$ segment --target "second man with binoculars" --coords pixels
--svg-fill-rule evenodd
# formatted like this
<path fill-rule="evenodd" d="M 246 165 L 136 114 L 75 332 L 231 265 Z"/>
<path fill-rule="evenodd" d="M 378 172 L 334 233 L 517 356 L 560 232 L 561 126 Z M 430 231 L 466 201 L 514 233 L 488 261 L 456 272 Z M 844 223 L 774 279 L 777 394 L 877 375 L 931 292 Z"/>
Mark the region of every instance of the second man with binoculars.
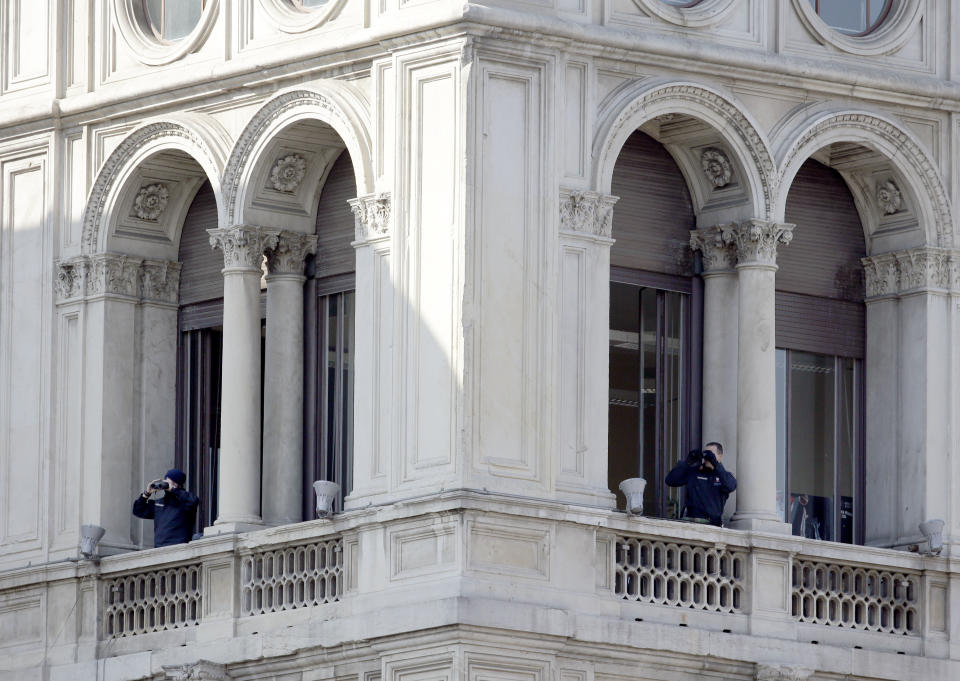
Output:
<path fill-rule="evenodd" d="M 693 450 L 669 472 L 665 479 L 666 484 L 673 487 L 686 486 L 686 497 L 682 519 L 721 526 L 724 506 L 730 493 L 736 489 L 737 483 L 735 477 L 722 466 L 723 448 L 719 442 L 711 442 L 706 445 L 703 451 Z"/>

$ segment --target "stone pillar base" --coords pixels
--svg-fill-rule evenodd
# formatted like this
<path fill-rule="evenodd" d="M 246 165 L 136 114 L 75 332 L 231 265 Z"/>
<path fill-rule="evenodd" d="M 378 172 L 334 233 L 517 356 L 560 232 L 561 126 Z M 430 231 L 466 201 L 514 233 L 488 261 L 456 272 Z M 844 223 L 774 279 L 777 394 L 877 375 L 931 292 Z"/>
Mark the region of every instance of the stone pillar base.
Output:
<path fill-rule="evenodd" d="M 777 520 L 754 518 L 738 518 L 734 517 L 725 526 L 730 528 L 739 530 L 763 532 L 775 534 L 784 534 L 788 535 L 792 533 L 792 524 Z"/>

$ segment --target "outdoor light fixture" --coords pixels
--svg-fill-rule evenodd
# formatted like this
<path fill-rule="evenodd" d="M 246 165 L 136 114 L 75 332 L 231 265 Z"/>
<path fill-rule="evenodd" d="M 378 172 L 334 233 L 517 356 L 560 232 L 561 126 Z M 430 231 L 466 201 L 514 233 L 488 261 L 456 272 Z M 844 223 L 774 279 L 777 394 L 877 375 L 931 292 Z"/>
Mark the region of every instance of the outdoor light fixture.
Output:
<path fill-rule="evenodd" d="M 86 559 L 90 559 L 96 555 L 97 545 L 105 533 L 105 529 L 101 526 L 89 524 L 85 524 L 81 526 L 80 554 Z"/>
<path fill-rule="evenodd" d="M 316 507 L 318 518 L 327 518 L 333 514 L 333 505 L 338 496 L 340 489 L 340 484 L 329 481 L 322 480 L 313 482 L 313 486 L 316 494 Z"/>
<path fill-rule="evenodd" d="M 932 519 L 920 523 L 919 528 L 927 543 L 927 549 L 926 553 L 930 555 L 939 555 L 943 548 L 942 535 L 944 521 L 940 519 Z"/>
<path fill-rule="evenodd" d="M 626 498 L 626 506 L 627 512 L 631 515 L 641 515 L 643 510 L 643 495 L 646 484 L 645 478 L 630 478 L 624 480 L 619 484 L 619 488 L 623 493 Z"/>

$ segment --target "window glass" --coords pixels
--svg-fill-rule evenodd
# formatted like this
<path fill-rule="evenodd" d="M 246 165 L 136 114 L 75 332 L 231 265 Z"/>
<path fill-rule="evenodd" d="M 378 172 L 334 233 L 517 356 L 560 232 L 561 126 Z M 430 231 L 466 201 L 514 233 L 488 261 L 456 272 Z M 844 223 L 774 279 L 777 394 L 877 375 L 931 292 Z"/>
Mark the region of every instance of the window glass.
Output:
<path fill-rule="evenodd" d="M 784 519 L 792 525 L 793 534 L 808 538 L 853 543 L 858 541 L 856 520 L 862 500 L 858 499 L 857 469 L 860 444 L 860 365 L 858 360 L 779 349 L 776 358 L 777 416 L 777 491 L 778 509 Z"/>
<path fill-rule="evenodd" d="M 329 0 L 292 0 L 293 4 L 296 6 L 306 9 L 322 7 L 328 4 Z"/>
<path fill-rule="evenodd" d="M 619 508 L 625 508 L 625 500 L 617 488 L 622 480 L 640 476 L 648 481 L 644 494 L 644 514 L 666 517 L 679 517 L 682 490 L 659 484 L 666 473 L 684 454 L 689 426 L 689 398 L 686 392 L 686 381 L 688 294 L 612 281 L 610 314 L 609 411 L 609 488 L 617 493 Z"/>
<path fill-rule="evenodd" d="M 666 4 L 667 4 L 679 7 L 690 7 L 700 3 L 701 0 L 660 0 Z"/>
<path fill-rule="evenodd" d="M 200 20 L 204 5 L 204 0 L 144 0 L 143 4 L 147 19 L 154 34 L 158 39 L 168 42 L 172 42 L 182 39 L 190 33 Z"/>
<path fill-rule="evenodd" d="M 851 35 L 863 34 L 875 29 L 885 16 L 890 0 L 809 0 L 810 4 L 820 17 L 832 28 L 843 33 Z"/>

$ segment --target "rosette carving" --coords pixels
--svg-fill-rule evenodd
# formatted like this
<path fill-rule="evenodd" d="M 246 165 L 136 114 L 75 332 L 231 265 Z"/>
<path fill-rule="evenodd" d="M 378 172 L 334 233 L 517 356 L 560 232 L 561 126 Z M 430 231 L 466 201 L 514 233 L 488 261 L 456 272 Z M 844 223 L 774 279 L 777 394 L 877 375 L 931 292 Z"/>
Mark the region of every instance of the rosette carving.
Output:
<path fill-rule="evenodd" d="M 277 191 L 287 193 L 294 193 L 304 178 L 306 171 L 306 160 L 300 154 L 290 154 L 276 159 L 270 172 L 270 178 L 271 186 Z"/>
<path fill-rule="evenodd" d="M 270 275 L 287 274 L 303 275 L 304 262 L 307 255 L 316 253 L 318 239 L 316 235 L 311 235 L 298 232 L 283 231 L 278 234 L 276 243 L 273 247 L 266 250 L 268 272 Z"/>
<path fill-rule="evenodd" d="M 155 222 L 159 220 L 168 205 L 169 197 L 169 191 L 166 185 L 162 183 L 151 183 L 140 188 L 134 199 L 133 208 L 133 215 L 142 220 Z"/>
<path fill-rule="evenodd" d="M 729 184 L 732 178 L 732 166 L 726 154 L 722 150 L 712 147 L 704 150 L 701 155 L 701 165 L 704 173 L 707 178 L 715 188 L 721 188 Z"/>
<path fill-rule="evenodd" d="M 734 223 L 690 231 L 690 249 L 701 251 L 704 270 L 706 274 L 716 272 L 733 271 L 737 261 L 737 254 L 733 241 L 732 232 L 739 226 Z"/>
<path fill-rule="evenodd" d="M 763 265 L 774 266 L 776 262 L 776 255 L 778 246 L 785 246 L 791 242 L 794 225 L 785 223 L 776 223 L 763 220 L 753 219 L 727 229 L 724 238 L 737 246 L 738 265 Z"/>
<path fill-rule="evenodd" d="M 356 219 L 356 240 L 361 241 L 385 236 L 389 233 L 391 214 L 391 198 L 389 193 L 379 193 L 348 200 Z"/>
<path fill-rule="evenodd" d="M 597 236 L 612 237 L 612 230 L 613 208 L 619 197 L 610 196 L 588 191 L 573 191 L 561 190 L 560 207 L 560 225 L 562 230 L 580 232 Z"/>
<path fill-rule="evenodd" d="M 238 226 L 236 227 L 212 229 L 206 230 L 210 236 L 210 245 L 223 251 L 225 269 L 245 269 L 259 271 L 266 250 L 274 248 L 277 242 L 277 232 L 249 226 Z"/>
<path fill-rule="evenodd" d="M 876 197 L 878 205 L 884 215 L 892 215 L 900 211 L 903 206 L 903 200 L 901 192 L 898 186 L 891 179 L 878 184 L 877 189 Z"/>

